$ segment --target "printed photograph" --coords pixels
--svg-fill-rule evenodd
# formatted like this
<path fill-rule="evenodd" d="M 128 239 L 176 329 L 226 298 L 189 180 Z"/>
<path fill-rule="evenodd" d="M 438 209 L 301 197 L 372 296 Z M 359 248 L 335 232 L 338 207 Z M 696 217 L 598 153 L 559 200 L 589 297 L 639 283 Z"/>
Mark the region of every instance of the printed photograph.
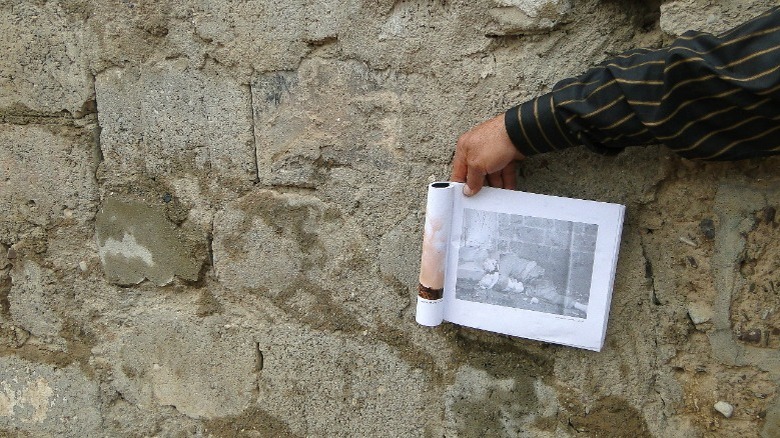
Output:
<path fill-rule="evenodd" d="M 458 258 L 458 267 L 455 291 L 457 299 L 587 319 L 587 313 L 594 259 L 598 225 L 520 215 L 465 209 Z"/>

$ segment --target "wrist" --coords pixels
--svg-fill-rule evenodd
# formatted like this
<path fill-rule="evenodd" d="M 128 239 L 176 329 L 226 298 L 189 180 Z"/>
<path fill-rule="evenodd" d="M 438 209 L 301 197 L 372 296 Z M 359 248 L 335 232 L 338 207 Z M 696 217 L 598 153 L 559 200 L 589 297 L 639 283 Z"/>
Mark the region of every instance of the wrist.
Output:
<path fill-rule="evenodd" d="M 505 113 L 504 118 L 505 127 L 508 135 L 514 145 L 522 155 L 528 156 L 575 146 L 580 143 L 576 137 L 568 128 L 565 122 L 557 112 L 553 99 L 553 95 L 548 93 L 512 108 Z"/>
<path fill-rule="evenodd" d="M 519 118 L 519 105 L 510 109 L 504 113 L 504 127 L 507 137 L 516 150 L 516 156 L 520 154 L 520 159 L 531 154 L 524 150 L 526 142 L 524 138 Z"/>

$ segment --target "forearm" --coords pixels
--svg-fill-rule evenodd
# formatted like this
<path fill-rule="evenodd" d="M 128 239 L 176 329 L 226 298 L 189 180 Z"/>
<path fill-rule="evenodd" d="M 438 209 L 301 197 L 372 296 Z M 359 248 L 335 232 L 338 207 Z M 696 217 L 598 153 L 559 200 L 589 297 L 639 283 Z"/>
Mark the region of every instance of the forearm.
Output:
<path fill-rule="evenodd" d="M 662 143 L 681 155 L 691 158 L 716 159 L 736 159 L 780 153 L 780 120 L 778 108 L 780 104 L 780 11 L 774 10 L 720 36 L 690 32 L 665 49 L 635 52 L 618 57 L 590 70 L 578 78 L 562 81 L 549 93 L 510 110 L 505 114 L 505 124 L 511 139 L 523 155 L 531 155 L 583 144 L 601 153 L 615 153 L 628 146 Z"/>

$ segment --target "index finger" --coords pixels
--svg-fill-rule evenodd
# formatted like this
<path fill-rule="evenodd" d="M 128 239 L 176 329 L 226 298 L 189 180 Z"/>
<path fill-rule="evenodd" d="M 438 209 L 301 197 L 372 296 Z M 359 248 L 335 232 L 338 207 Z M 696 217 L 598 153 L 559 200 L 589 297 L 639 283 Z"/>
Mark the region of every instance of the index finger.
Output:
<path fill-rule="evenodd" d="M 453 165 L 450 180 L 456 182 L 466 182 L 467 172 L 468 168 L 466 160 L 461 148 L 457 146 L 453 161 Z"/>

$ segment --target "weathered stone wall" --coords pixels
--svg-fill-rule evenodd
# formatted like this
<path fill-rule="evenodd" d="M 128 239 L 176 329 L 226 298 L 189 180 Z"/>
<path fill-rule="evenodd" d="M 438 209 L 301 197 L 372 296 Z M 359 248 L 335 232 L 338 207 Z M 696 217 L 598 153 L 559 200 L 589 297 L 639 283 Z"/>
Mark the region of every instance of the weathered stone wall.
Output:
<path fill-rule="evenodd" d="M 660 147 L 635 148 L 610 159 L 579 149 L 528 159 L 521 167 L 522 190 L 623 203 L 628 207 L 605 350 L 599 354 L 445 325 L 432 329 L 416 325 L 413 316 L 426 183 L 447 178 L 456 136 L 477 122 L 549 89 L 555 82 L 629 48 L 660 46 L 689 28 L 720 32 L 776 3 L 766 0 L 610 0 L 188 1 L 0 1 L 0 311 L 0 435 L 9 436 L 688 436 L 777 436 L 780 432 L 780 256 L 780 159 L 715 164 L 684 161 Z M 720 400 L 734 407 L 729 419 L 713 408 Z"/>

